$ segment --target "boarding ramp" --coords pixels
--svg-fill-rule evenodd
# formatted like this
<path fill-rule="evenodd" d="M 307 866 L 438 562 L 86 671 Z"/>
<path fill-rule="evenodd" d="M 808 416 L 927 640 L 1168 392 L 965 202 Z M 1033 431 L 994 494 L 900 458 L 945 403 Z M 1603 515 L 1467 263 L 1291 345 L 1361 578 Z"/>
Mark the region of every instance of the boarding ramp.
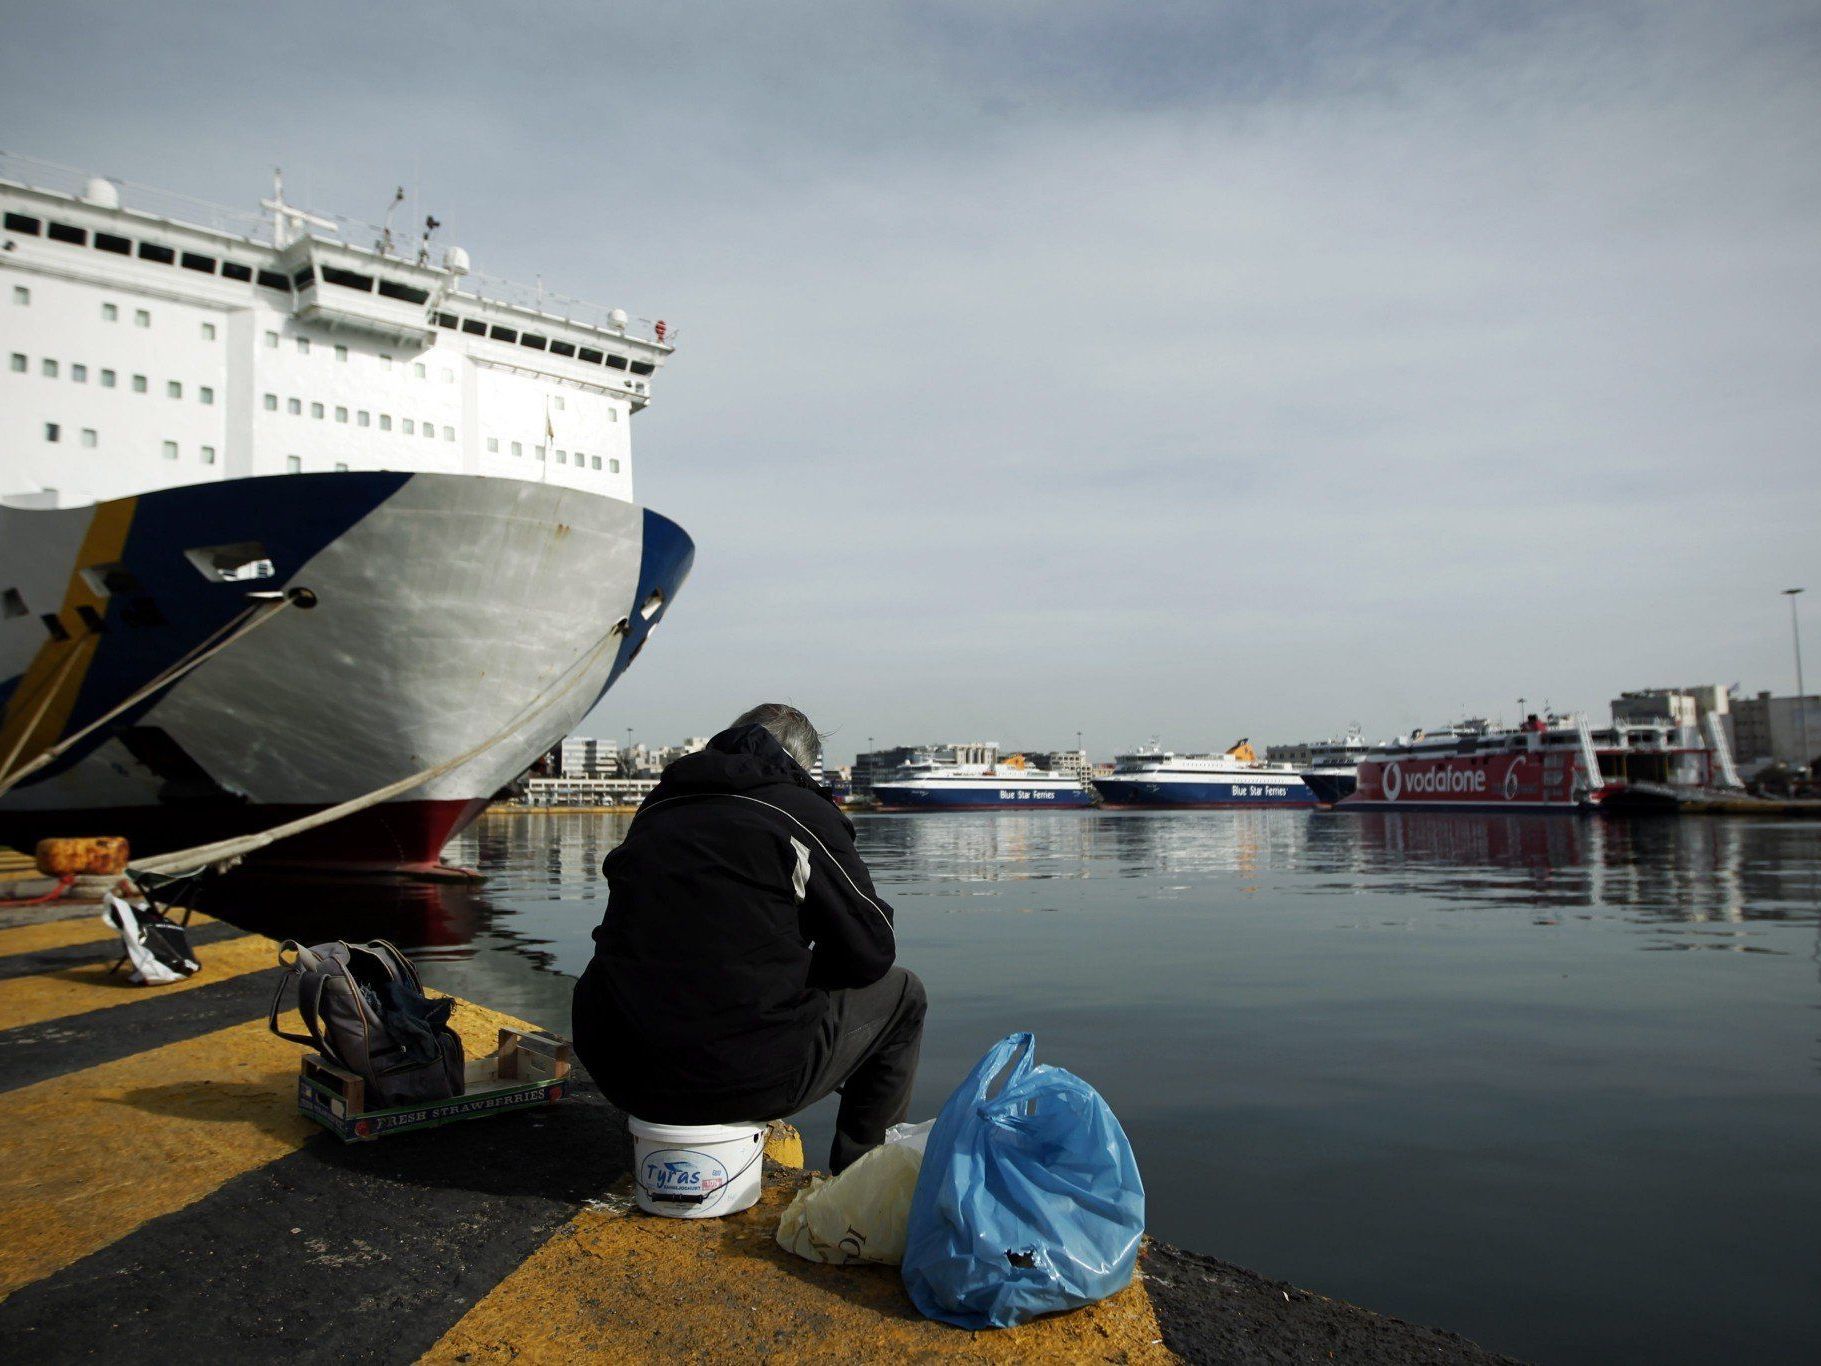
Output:
<path fill-rule="evenodd" d="M 1718 785 L 1723 788 L 1743 790 L 1744 786 L 1738 772 L 1722 720 L 1718 713 L 1708 712 L 1704 719 L 1705 725 L 1713 756 L 1713 768 L 1718 777 Z"/>
<path fill-rule="evenodd" d="M 1596 792 L 1603 786 L 1605 781 L 1586 718 L 1583 713 L 1577 713 L 1575 719 L 1581 762 L 1588 776 L 1589 792 Z"/>

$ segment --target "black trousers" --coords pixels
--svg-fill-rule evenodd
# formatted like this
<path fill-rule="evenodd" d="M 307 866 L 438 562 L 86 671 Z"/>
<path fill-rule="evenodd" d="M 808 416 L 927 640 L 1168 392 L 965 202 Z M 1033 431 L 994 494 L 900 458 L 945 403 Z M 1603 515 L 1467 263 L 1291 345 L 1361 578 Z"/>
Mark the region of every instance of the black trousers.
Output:
<path fill-rule="evenodd" d="M 906 1119 L 920 1051 L 927 998 L 921 981 L 907 969 L 893 966 L 876 984 L 831 992 L 808 1073 L 782 1113 L 793 1114 L 836 1091 L 841 1095 L 829 1160 L 830 1172 L 839 1173 L 868 1151 L 883 1144 L 886 1129 Z"/>

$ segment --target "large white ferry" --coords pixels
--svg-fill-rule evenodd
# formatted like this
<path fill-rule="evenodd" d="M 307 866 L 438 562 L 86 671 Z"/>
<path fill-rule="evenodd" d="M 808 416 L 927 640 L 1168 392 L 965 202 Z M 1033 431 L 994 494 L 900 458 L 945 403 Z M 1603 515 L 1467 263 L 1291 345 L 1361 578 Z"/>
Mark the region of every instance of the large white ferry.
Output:
<path fill-rule="evenodd" d="M 1247 740 L 1241 740 L 1221 755 L 1179 755 L 1151 746 L 1116 757 L 1113 774 L 1095 779 L 1093 784 L 1108 807 L 1200 807 L 1263 806 L 1312 807 L 1319 801 L 1294 765 L 1261 762 Z"/>
<path fill-rule="evenodd" d="M 377 806 L 272 847 L 271 858 L 379 870 L 430 870 L 451 834 L 578 722 L 640 651 L 689 571 L 694 546 L 678 525 L 633 503 L 629 420 L 649 403 L 651 378 L 672 352 L 663 326 L 475 275 L 463 250 L 397 234 L 307 213 L 275 193 L 248 215 L 9 157 L 0 175 L 0 842 L 25 843 L 47 834 L 125 833 L 138 851 L 180 848 L 268 828 L 430 774 Z"/>
<path fill-rule="evenodd" d="M 990 764 L 944 764 L 927 755 L 920 755 L 872 786 L 873 795 L 883 809 L 904 811 L 1080 807 L 1092 805 L 1092 795 L 1073 775 L 1031 767 L 1021 755 L 1012 755 Z"/>

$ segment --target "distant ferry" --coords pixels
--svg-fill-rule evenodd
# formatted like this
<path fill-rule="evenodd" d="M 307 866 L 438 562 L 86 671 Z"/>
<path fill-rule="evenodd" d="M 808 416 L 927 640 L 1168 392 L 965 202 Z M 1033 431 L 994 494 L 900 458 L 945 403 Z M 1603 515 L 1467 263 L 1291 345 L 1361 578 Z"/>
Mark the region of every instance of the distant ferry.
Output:
<path fill-rule="evenodd" d="M 1584 726 L 1553 725 L 1533 715 L 1518 730 L 1498 729 L 1477 718 L 1432 731 L 1420 730 L 1373 748 L 1360 763 L 1356 791 L 1341 804 L 1344 809 L 1448 808 L 1555 809 L 1570 811 L 1596 804 L 1601 784 L 1598 760 Z"/>
<path fill-rule="evenodd" d="M 1343 800 L 1356 790 L 1359 763 L 1371 749 L 1358 728 L 1351 728 L 1343 738 L 1329 740 L 1311 745 L 1309 760 L 1300 770 L 1300 776 L 1322 804 L 1332 805 Z"/>
<path fill-rule="evenodd" d="M 883 809 L 895 811 L 1081 807 L 1092 805 L 1092 794 L 1072 775 L 1030 767 L 1021 755 L 1012 755 L 991 765 L 956 765 L 939 763 L 932 757 L 921 754 L 873 786 L 872 793 Z"/>
<path fill-rule="evenodd" d="M 1477 717 L 1434 732 L 1419 731 L 1371 750 L 1359 765 L 1357 790 L 1340 805 L 1348 809 L 1526 809 L 1571 811 L 1651 802 L 1680 792 L 1704 790 L 1718 783 L 1737 785 L 1724 745 L 1663 721 L 1590 729 L 1580 718 L 1532 715 L 1517 729 L 1498 728 Z"/>
<path fill-rule="evenodd" d="M 1178 755 L 1151 747 L 1116 757 L 1113 774 L 1093 781 L 1106 805 L 1120 807 L 1200 807 L 1261 806 L 1314 807 L 1320 800 L 1295 766 L 1260 761 L 1247 740 L 1242 740 L 1220 755 Z"/>

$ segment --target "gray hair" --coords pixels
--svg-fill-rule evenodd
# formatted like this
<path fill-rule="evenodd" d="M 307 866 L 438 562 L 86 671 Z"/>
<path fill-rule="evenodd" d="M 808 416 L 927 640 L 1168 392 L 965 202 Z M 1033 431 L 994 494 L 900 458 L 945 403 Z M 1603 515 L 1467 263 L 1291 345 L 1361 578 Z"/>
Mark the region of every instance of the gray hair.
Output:
<path fill-rule="evenodd" d="M 822 737 L 803 712 L 787 704 L 779 703 L 764 703 L 750 709 L 738 717 L 732 724 L 736 727 L 754 724 L 762 726 L 776 738 L 788 754 L 807 770 L 813 766 L 820 752 Z"/>

